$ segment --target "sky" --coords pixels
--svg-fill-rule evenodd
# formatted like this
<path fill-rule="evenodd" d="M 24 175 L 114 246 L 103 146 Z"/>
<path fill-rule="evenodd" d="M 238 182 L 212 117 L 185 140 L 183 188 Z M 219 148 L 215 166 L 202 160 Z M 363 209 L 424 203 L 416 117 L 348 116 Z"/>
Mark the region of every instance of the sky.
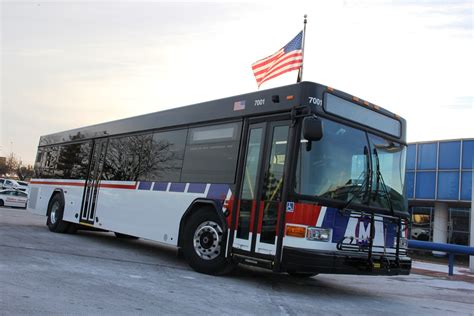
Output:
<path fill-rule="evenodd" d="M 251 68 L 252 63 L 275 52 L 293 38 L 303 27 L 303 15 L 308 14 L 303 79 L 333 87 L 385 108 L 405 118 L 408 123 L 408 142 L 474 137 L 474 64 L 473 1 L 400 0 L 382 1 L 349 0 L 303 1 L 286 1 L 207 2 L 121 1 L 0 1 L 0 74 L 0 156 L 7 156 L 12 152 L 26 164 L 33 162 L 40 136 L 70 129 L 254 91 L 257 87 Z M 292 72 L 262 84 L 260 90 L 295 83 L 297 72 Z"/>

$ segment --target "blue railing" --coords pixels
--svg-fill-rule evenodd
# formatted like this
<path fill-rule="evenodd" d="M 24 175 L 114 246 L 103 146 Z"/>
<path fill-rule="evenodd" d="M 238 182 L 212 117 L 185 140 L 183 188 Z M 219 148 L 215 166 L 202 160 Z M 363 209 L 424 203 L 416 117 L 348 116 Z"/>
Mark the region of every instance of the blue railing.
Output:
<path fill-rule="evenodd" d="M 448 273 L 451 277 L 453 275 L 454 261 L 454 254 L 464 254 L 472 256 L 474 255 L 474 247 L 465 246 L 461 245 L 450 244 L 429 242 L 424 241 L 412 240 L 408 240 L 408 249 L 418 249 L 436 251 L 444 252 L 448 253 L 448 259 L 449 257 L 448 265 L 449 269 Z"/>

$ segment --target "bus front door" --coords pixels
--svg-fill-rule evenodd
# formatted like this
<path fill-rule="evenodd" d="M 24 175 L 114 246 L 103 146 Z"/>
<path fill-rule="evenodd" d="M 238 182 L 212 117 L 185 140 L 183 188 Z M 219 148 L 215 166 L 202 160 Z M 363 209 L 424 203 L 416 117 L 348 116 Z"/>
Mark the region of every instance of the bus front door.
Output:
<path fill-rule="evenodd" d="M 89 171 L 85 184 L 82 202 L 81 211 L 80 224 L 90 225 L 94 225 L 95 219 L 96 206 L 99 190 L 100 181 L 104 164 L 108 139 L 100 139 L 94 141 Z"/>
<path fill-rule="evenodd" d="M 263 258 L 273 261 L 276 252 L 278 223 L 282 209 L 281 197 L 282 193 L 284 168 L 287 154 L 287 145 L 289 130 L 289 121 L 273 121 L 260 123 L 250 124 L 248 128 L 245 158 L 241 178 L 240 192 L 236 205 L 238 212 L 234 226 L 234 238 L 232 244 L 235 253 L 257 258 Z"/>

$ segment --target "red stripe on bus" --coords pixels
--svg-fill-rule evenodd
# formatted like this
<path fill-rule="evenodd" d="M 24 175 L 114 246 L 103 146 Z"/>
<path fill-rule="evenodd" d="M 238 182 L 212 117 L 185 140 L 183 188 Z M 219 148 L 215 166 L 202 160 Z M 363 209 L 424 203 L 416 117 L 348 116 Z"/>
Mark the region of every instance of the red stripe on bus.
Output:
<path fill-rule="evenodd" d="M 258 217 L 257 230 L 256 234 L 261 233 L 263 220 L 263 217 L 265 209 L 264 210 L 265 205 L 264 201 L 260 201 L 258 208 Z"/>
<path fill-rule="evenodd" d="M 235 200 L 233 203 L 237 204 L 235 208 L 232 207 L 232 208 L 231 215 L 233 216 L 228 216 L 230 217 L 234 216 L 232 214 L 233 214 L 232 212 L 235 212 L 236 214 L 236 220 L 233 226 L 231 220 L 231 224 L 228 226 L 232 228 L 230 229 L 233 231 L 238 229 L 239 218 L 240 210 L 240 198 L 239 200 Z M 232 203 L 231 205 L 233 205 Z"/>
<path fill-rule="evenodd" d="M 249 232 L 254 233 L 254 218 L 257 211 L 257 207 L 256 202 L 254 199 L 252 202 L 252 205 L 250 217 L 250 223 Z"/>
<path fill-rule="evenodd" d="M 80 183 L 74 182 L 63 182 L 43 181 L 32 181 L 29 183 L 34 184 L 47 185 L 68 186 L 79 186 L 83 187 L 84 186 L 84 182 Z M 136 190 L 138 183 L 132 184 L 111 184 L 101 183 L 98 187 L 105 188 L 128 189 Z"/>
<path fill-rule="evenodd" d="M 313 204 L 301 203 L 295 203 L 294 210 L 293 212 L 286 212 L 286 223 L 305 225 L 311 226 L 315 226 L 317 222 L 321 210 L 321 206 Z"/>
<path fill-rule="evenodd" d="M 129 185 L 123 184 L 102 184 L 102 183 L 98 186 L 101 188 L 108 188 L 125 189 L 130 189 L 135 190 L 137 187 L 137 183 Z"/>
<path fill-rule="evenodd" d="M 280 223 L 279 225 L 281 218 L 281 214 L 283 206 L 283 205 L 280 201 L 278 204 L 277 219 L 276 226 L 275 228 L 277 236 L 278 236 L 278 231 L 279 227 Z"/>
<path fill-rule="evenodd" d="M 231 221 L 233 214 L 232 216 L 234 209 L 233 211 L 234 202 L 234 198 L 235 197 L 231 196 L 227 203 L 224 203 L 224 207 L 227 209 L 228 213 L 227 218 L 226 217 L 228 227 L 231 227 Z"/>
<path fill-rule="evenodd" d="M 44 181 L 31 181 L 30 184 L 50 185 L 70 186 L 84 186 L 84 182 L 80 183 L 76 182 L 62 182 Z"/>

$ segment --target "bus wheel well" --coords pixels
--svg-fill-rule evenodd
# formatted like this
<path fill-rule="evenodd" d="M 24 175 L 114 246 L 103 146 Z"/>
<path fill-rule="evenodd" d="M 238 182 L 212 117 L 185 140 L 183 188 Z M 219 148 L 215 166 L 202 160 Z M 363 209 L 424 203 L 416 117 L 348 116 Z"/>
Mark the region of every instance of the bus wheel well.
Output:
<path fill-rule="evenodd" d="M 70 223 L 63 220 L 64 213 L 65 201 L 64 195 L 62 191 L 54 191 L 48 203 L 48 207 L 46 224 L 50 231 L 57 233 L 67 233 L 70 227 Z"/>
<path fill-rule="evenodd" d="M 50 209 L 50 205 L 53 199 L 56 195 L 59 195 L 64 203 L 65 199 L 64 198 L 64 194 L 62 190 L 63 189 L 55 189 L 51 195 L 51 196 L 48 202 L 48 207 L 47 214 L 45 215 L 49 216 Z"/>
<path fill-rule="evenodd" d="M 190 206 L 183 215 L 180 222 L 179 228 L 178 243 L 178 247 L 180 248 L 182 247 L 184 230 L 187 222 L 192 215 L 198 212 L 211 209 L 210 210 L 214 211 L 218 215 L 222 222 L 223 228 L 227 231 L 227 223 L 222 213 L 223 212 L 218 212 L 218 207 L 215 201 L 209 200 L 195 200 Z"/>

